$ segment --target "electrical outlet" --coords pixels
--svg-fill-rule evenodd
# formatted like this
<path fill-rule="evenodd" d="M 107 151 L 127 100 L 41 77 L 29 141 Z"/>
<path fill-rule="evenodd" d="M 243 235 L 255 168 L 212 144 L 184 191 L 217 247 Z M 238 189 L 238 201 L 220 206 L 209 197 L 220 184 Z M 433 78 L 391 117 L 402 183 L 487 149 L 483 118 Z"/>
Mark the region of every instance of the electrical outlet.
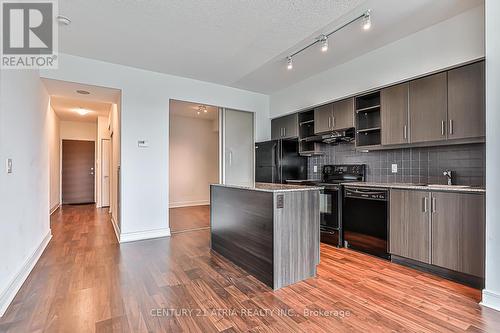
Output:
<path fill-rule="evenodd" d="M 392 164 L 392 168 L 390 169 L 392 169 L 392 173 L 397 173 L 398 171 L 398 165 L 396 164 Z"/>
<path fill-rule="evenodd" d="M 319 172 L 318 171 L 317 165 L 314 165 L 313 168 L 313 172 L 315 173 Z"/>

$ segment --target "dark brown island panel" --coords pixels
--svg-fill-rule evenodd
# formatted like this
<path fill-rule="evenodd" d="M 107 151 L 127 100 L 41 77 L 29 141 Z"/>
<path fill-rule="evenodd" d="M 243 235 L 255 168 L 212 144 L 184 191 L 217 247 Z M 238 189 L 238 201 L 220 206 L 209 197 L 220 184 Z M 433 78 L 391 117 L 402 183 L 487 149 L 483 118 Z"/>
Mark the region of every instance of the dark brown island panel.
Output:
<path fill-rule="evenodd" d="M 274 290 L 316 276 L 316 267 L 319 263 L 320 229 L 319 187 L 258 183 L 250 187 L 223 185 L 211 185 L 211 249 L 238 265 Z"/>

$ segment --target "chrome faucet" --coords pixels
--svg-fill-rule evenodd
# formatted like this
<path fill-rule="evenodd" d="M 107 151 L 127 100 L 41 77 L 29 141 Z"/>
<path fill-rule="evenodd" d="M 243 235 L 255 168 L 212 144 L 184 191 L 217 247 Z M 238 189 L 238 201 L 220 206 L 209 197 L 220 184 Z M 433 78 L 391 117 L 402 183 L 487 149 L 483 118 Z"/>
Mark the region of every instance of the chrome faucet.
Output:
<path fill-rule="evenodd" d="M 447 183 L 450 187 L 452 184 L 452 176 L 453 172 L 450 170 L 445 170 L 443 173 L 443 175 L 447 177 Z"/>

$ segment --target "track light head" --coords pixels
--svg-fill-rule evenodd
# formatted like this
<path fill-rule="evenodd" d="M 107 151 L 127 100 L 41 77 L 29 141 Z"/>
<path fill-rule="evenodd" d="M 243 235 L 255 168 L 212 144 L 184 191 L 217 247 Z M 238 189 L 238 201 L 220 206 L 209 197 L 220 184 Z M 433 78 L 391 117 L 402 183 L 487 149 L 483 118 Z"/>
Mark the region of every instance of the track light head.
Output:
<path fill-rule="evenodd" d="M 293 62 L 292 57 L 288 56 L 287 59 L 287 68 L 288 70 L 292 70 L 293 68 Z"/>
<path fill-rule="evenodd" d="M 319 39 L 319 40 L 321 44 L 321 50 L 322 52 L 326 52 L 328 49 L 328 37 L 325 35 L 321 35 Z"/>
<path fill-rule="evenodd" d="M 362 26 L 364 30 L 369 30 L 371 27 L 371 10 L 367 10 L 364 15 L 362 21 Z"/>

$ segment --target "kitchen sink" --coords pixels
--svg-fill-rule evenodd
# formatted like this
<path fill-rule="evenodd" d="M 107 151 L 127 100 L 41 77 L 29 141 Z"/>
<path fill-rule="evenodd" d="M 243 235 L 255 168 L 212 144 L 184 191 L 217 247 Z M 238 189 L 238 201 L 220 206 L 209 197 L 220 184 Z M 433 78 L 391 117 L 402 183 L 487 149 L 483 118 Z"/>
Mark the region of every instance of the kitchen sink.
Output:
<path fill-rule="evenodd" d="M 432 184 L 428 184 L 424 186 L 435 188 L 468 188 L 471 186 L 465 185 L 450 185 Z"/>

